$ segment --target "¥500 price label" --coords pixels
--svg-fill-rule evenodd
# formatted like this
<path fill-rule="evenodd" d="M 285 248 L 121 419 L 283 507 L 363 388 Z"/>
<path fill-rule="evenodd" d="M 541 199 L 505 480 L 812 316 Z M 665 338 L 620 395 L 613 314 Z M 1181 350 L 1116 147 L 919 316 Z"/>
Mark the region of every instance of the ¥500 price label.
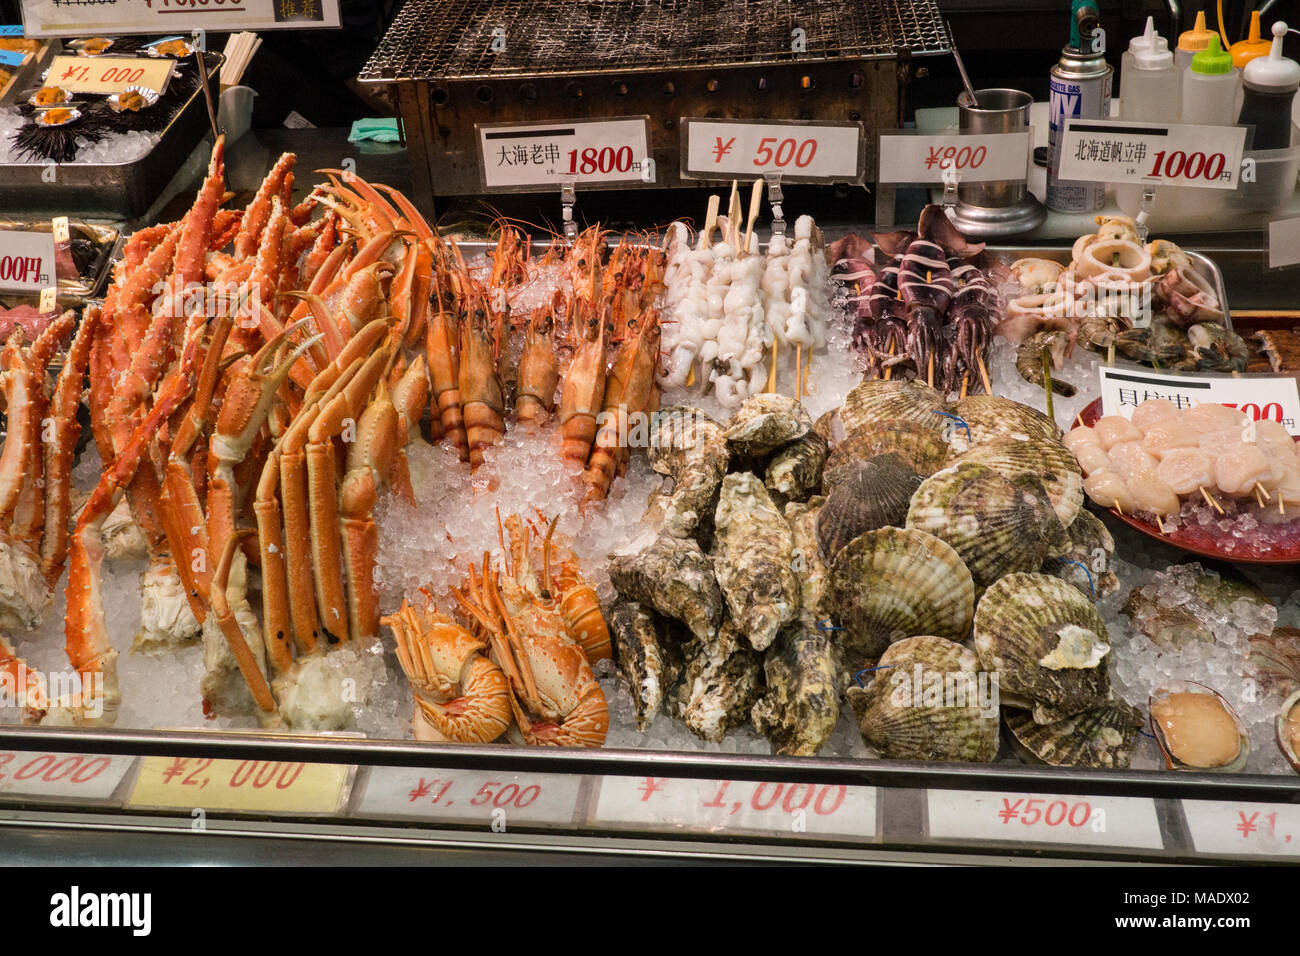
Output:
<path fill-rule="evenodd" d="M 291 762 L 194 758 L 148 757 L 143 762 L 128 805 L 134 808 L 169 808 L 315 814 L 320 815 L 338 813 L 352 768 L 348 766 Z"/>
<path fill-rule="evenodd" d="M 1154 803 L 1152 799 L 1038 794 L 1008 794 L 993 792 L 933 790 L 927 792 L 928 832 L 934 838 L 991 841 L 1036 842 L 1161 849 L 1163 845 Z"/>
<path fill-rule="evenodd" d="M 598 120 L 561 120 L 544 124 L 477 124 L 481 176 L 486 190 L 521 190 L 544 188 L 559 189 L 565 183 L 583 184 L 654 183 L 656 179 L 649 151 L 648 116 Z"/>
<path fill-rule="evenodd" d="M 1184 186 L 1236 190 L 1239 181 L 1246 131 L 1244 126 L 1221 127 L 1190 125 L 1172 125 L 1110 120 L 1068 120 L 1063 134 L 1060 175 L 1061 180 Z"/>
<path fill-rule="evenodd" d="M 880 137 L 880 166 L 877 180 L 882 183 L 941 183 L 951 179 L 967 183 L 1026 179 L 1031 141 L 1029 129 L 1008 133 L 986 134 L 917 134 L 907 131 L 883 132 Z"/>
<path fill-rule="evenodd" d="M 816 123 L 799 121 L 767 121 L 761 122 L 684 118 L 682 122 L 684 144 L 680 172 L 683 178 L 708 179 L 752 178 L 775 173 L 790 182 L 859 182 L 863 179 L 865 158 L 862 125 L 856 122 L 834 123 Z"/>

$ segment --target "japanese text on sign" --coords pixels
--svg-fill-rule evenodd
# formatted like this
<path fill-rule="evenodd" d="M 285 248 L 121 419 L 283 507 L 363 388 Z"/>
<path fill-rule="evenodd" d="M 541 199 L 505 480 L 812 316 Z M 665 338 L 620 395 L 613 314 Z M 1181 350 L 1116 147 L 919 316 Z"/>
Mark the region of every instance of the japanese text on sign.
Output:
<path fill-rule="evenodd" d="M 582 778 L 570 775 L 538 774 L 520 775 L 452 770 L 412 770 L 404 768 L 376 767 L 371 770 L 355 812 L 358 816 L 409 817 L 477 824 L 501 831 L 516 823 L 568 826 L 574 822 Z"/>
<path fill-rule="evenodd" d="M 1223 802 L 1183 800 L 1181 805 L 1195 851 L 1199 853 L 1239 856 L 1254 855 L 1272 855 L 1300 857 L 1300 807 L 1274 804 L 1236 804 Z"/>
<path fill-rule="evenodd" d="M 1008 794 L 991 792 L 932 790 L 927 792 L 928 832 L 933 838 L 1057 843 L 1161 849 L 1164 845 L 1152 799 L 1044 794 Z"/>
<path fill-rule="evenodd" d="M 133 807 L 198 808 L 213 810 L 329 814 L 337 812 L 352 768 L 348 766 L 253 760 L 217 760 L 205 758 L 175 758 L 159 756 L 144 758 L 129 803 Z"/>
<path fill-rule="evenodd" d="M 0 751 L 0 795 L 8 794 L 43 797 L 73 797 L 89 800 L 102 800 L 110 797 L 136 758 L 128 756 L 105 756 L 52 753 Z"/>
<path fill-rule="evenodd" d="M 217 32 L 292 28 L 339 27 L 339 0 L 144 0 L 138 3 L 119 0 L 77 0 L 21 0 L 26 35 L 30 37 L 87 36 L 97 33 L 112 35 L 175 32 L 179 23 L 187 31 L 201 29 Z"/>
<path fill-rule="evenodd" d="M 140 86 L 163 92 L 173 72 L 175 61 L 165 58 L 88 57 L 61 55 L 53 58 L 48 75 L 49 82 L 73 93 L 110 94 L 123 92 L 128 86 Z"/>
<path fill-rule="evenodd" d="M 1247 127 L 1221 127 L 1190 125 L 1155 125 L 1128 121 L 1067 119 L 1062 141 L 1060 179 L 1070 181 L 1159 184 L 1233 190 L 1237 188 Z"/>
<path fill-rule="evenodd" d="M 915 134 L 909 131 L 887 131 L 880 135 L 880 166 L 878 181 L 884 183 L 941 183 L 951 180 L 968 183 L 998 181 L 1025 180 L 1028 170 L 1032 132 L 1027 129 L 1008 133 L 986 134 Z"/>
<path fill-rule="evenodd" d="M 1166 399 L 1180 409 L 1203 403 L 1216 403 L 1239 409 L 1254 420 L 1269 419 L 1280 422 L 1292 436 L 1300 434 L 1300 392 L 1295 378 L 1286 376 L 1251 375 L 1235 376 L 1202 376 L 1123 370 L 1103 366 L 1099 369 L 1103 414 L 1129 417 L 1144 400 L 1158 398 Z"/>
<path fill-rule="evenodd" d="M 55 243 L 52 233 L 16 231 L 1 231 L 0 236 L 0 290 L 9 291 L 37 292 L 55 283 Z"/>
<path fill-rule="evenodd" d="M 563 183 L 602 184 L 655 181 L 649 156 L 648 116 L 594 121 L 561 121 L 545 124 L 478 125 L 481 176 L 486 189 L 560 188 Z"/>
<path fill-rule="evenodd" d="M 681 174 L 684 178 L 721 179 L 779 173 L 784 180 L 795 182 L 861 182 L 865 158 L 862 125 L 858 122 L 817 124 L 798 121 L 776 121 L 754 122 L 684 118 L 682 122 L 685 145 L 682 155 Z"/>

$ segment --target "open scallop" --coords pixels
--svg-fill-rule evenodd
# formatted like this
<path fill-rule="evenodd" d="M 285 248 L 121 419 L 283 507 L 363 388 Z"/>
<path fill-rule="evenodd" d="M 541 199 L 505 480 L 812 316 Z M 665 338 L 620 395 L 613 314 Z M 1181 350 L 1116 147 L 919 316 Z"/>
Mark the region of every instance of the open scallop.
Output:
<path fill-rule="evenodd" d="M 1196 682 L 1175 680 L 1168 682 L 1155 690 L 1148 699 L 1152 731 L 1170 769 L 1218 772 L 1239 772 L 1245 767 L 1250 751 L 1249 735 L 1244 724 L 1226 699 L 1212 688 Z"/>
<path fill-rule="evenodd" d="M 1300 689 L 1287 698 L 1280 710 L 1276 724 L 1277 740 L 1281 751 L 1295 770 L 1300 774 Z"/>

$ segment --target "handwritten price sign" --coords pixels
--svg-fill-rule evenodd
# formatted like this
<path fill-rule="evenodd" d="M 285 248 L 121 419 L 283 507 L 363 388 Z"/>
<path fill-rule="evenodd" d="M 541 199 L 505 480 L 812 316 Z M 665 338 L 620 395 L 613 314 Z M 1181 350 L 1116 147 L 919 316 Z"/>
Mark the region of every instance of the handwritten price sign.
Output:
<path fill-rule="evenodd" d="M 992 792 L 932 790 L 927 792 L 928 833 L 932 837 L 942 839 L 1047 843 L 1163 849 L 1163 844 L 1153 800 L 1144 798 L 1090 797 L 1038 794 L 1008 794 Z"/>
<path fill-rule="evenodd" d="M 128 804 L 131 808 L 171 808 L 324 815 L 338 813 L 352 768 L 347 766 L 295 762 L 218 760 L 203 758 L 148 757 L 144 759 Z"/>
<path fill-rule="evenodd" d="M 877 831 L 875 788 L 853 786 L 705 780 L 647 777 L 607 777 L 602 778 L 595 817 L 597 826 L 693 832 L 753 832 L 785 835 L 798 834 L 858 840 L 875 838 Z"/>
<path fill-rule="evenodd" d="M 880 167 L 877 180 L 882 183 L 934 184 L 953 179 L 965 183 L 1024 180 L 1027 174 L 1031 141 L 1029 129 L 1010 133 L 986 134 L 915 134 L 909 131 L 887 131 L 880 134 Z"/>
<path fill-rule="evenodd" d="M 55 240 L 51 233 L 19 231 L 0 231 L 0 290 L 7 291 L 37 292 L 55 283 Z"/>
<path fill-rule="evenodd" d="M 372 769 L 355 812 L 357 816 L 418 818 L 428 820 L 466 823 L 505 829 L 514 823 L 571 826 L 575 821 L 582 778 L 576 776 L 535 774 L 526 776 L 449 770 L 418 771 L 402 768 L 377 767 Z"/>
<path fill-rule="evenodd" d="M 175 65 L 173 60 L 161 58 L 88 57 L 61 55 L 52 60 L 47 82 L 73 93 L 110 94 L 122 92 L 129 86 L 141 86 L 162 92 L 169 81 Z"/>
<path fill-rule="evenodd" d="M 0 796 L 15 795 L 54 798 L 71 797 L 88 800 L 104 800 L 111 796 L 136 758 L 129 756 L 104 756 L 12 751 L 0 751 Z"/>
<path fill-rule="evenodd" d="M 1237 188 L 1247 128 L 1243 126 L 1154 125 L 1140 122 L 1105 120 L 1067 120 L 1062 142 L 1060 176 L 1061 180 L 1120 183 L 1161 184 L 1233 190 Z"/>
<path fill-rule="evenodd" d="M 1196 852 L 1217 855 L 1300 856 L 1300 806 L 1272 804 L 1237 804 L 1224 802 L 1183 800 L 1181 805 Z"/>
<path fill-rule="evenodd" d="M 1300 435 L 1300 387 L 1294 377 L 1261 375 L 1217 376 L 1130 371 L 1101 366 L 1099 372 L 1103 414 L 1130 417 L 1143 400 L 1162 397 L 1182 409 L 1201 403 L 1216 403 L 1239 409 L 1255 421 L 1270 419 L 1282 424 L 1291 435 Z"/>
<path fill-rule="evenodd" d="M 717 180 L 780 173 L 783 181 L 825 183 L 862 181 L 865 163 L 865 141 L 861 122 L 819 123 L 799 121 L 765 121 L 760 123 L 735 120 L 684 118 L 682 122 L 684 143 L 679 174 L 684 178 Z"/>
<path fill-rule="evenodd" d="M 171 33 L 201 29 L 218 32 L 314 27 L 336 27 L 340 25 L 338 0 L 149 0 L 127 3 L 114 0 L 107 2 L 69 4 L 66 0 L 21 0 L 27 37 L 114 35 L 149 33 Z"/>

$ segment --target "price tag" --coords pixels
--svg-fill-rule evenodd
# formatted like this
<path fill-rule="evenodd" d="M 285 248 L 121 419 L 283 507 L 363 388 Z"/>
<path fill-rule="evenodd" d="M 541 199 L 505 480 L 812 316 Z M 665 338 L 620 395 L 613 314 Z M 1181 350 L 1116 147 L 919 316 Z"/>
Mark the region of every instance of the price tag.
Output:
<path fill-rule="evenodd" d="M 90 57 L 60 55 L 53 58 L 46 81 L 50 85 L 56 85 L 72 93 L 109 94 L 122 92 L 128 86 L 142 86 L 163 93 L 173 71 L 176 62 L 167 58 Z"/>
<path fill-rule="evenodd" d="M 649 116 L 595 120 L 561 120 L 540 124 L 476 124 L 481 180 L 486 190 L 528 190 L 540 188 L 559 189 L 563 183 L 604 185 L 635 182 L 654 182 L 652 161 L 647 163 L 649 156 Z"/>
<path fill-rule="evenodd" d="M 985 134 L 915 134 L 908 131 L 883 132 L 880 136 L 880 156 L 878 181 L 882 183 L 941 183 L 954 176 L 961 183 L 1018 180 L 1025 180 L 1028 174 L 1032 130 L 1027 129 L 1007 133 Z"/>
<path fill-rule="evenodd" d="M 1238 185 L 1247 128 L 1241 126 L 1158 125 L 1129 121 L 1067 119 L 1062 137 L 1060 179 L 1071 181 L 1168 185 L 1235 190 Z"/>
<path fill-rule="evenodd" d="M 783 835 L 804 834 L 825 838 L 873 841 L 877 834 L 876 788 L 856 786 L 682 779 L 676 778 L 608 776 L 602 778 L 594 823 L 599 826 L 712 833 L 751 832 Z"/>
<path fill-rule="evenodd" d="M 927 794 L 928 833 L 933 838 L 1164 849 L 1154 801 L 1148 798 L 1106 797 L 1045 794 L 1012 794 L 974 791 L 930 790 Z"/>
<path fill-rule="evenodd" d="M 57 287 L 48 287 L 41 290 L 38 310 L 39 314 L 44 315 L 52 313 L 57 309 Z"/>
<path fill-rule="evenodd" d="M 371 769 L 364 791 L 353 815 L 371 817 L 398 817 L 486 826 L 501 832 L 513 823 L 544 824 L 567 827 L 574 825 L 582 777 L 578 776 L 537 774 L 524 775 L 473 771 L 376 767 Z"/>
<path fill-rule="evenodd" d="M 66 0 L 21 0 L 26 36 L 33 37 L 77 36 L 175 33 L 179 27 L 187 32 L 200 29 L 222 33 L 240 30 L 260 31 L 287 28 L 319 28 L 340 26 L 339 0 L 183 0 L 97 0 L 93 3 L 70 3 Z"/>
<path fill-rule="evenodd" d="M 1261 803 L 1239 804 L 1224 802 L 1182 800 L 1181 804 L 1195 850 L 1199 853 L 1236 856 L 1247 855 L 1300 857 L 1300 806 Z"/>
<path fill-rule="evenodd" d="M 718 180 L 778 173 L 787 182 L 862 182 L 865 166 L 865 139 L 861 122 L 762 121 L 754 122 L 738 120 L 683 118 L 681 122 L 685 144 L 682 151 L 680 175 L 685 178 Z"/>
<path fill-rule="evenodd" d="M 0 290 L 11 291 L 37 292 L 56 282 L 55 263 L 55 241 L 51 233 L 24 231 L 0 231 Z"/>
<path fill-rule="evenodd" d="M 25 61 L 27 54 L 21 52 L 5 50 L 0 50 L 0 66 L 4 66 L 17 67 L 22 65 Z"/>
<path fill-rule="evenodd" d="M 335 814 L 340 811 L 353 768 L 349 766 L 295 762 L 193 758 L 176 758 L 156 756 L 144 758 L 128 806 L 132 808 L 151 808 L 221 810 L 266 813 Z"/>
<path fill-rule="evenodd" d="M 1130 417 L 1139 404 L 1149 398 L 1164 398 L 1183 408 L 1202 403 L 1216 403 L 1239 409 L 1256 420 L 1271 419 L 1284 425 L 1291 435 L 1300 435 L 1300 394 L 1295 377 L 1262 375 L 1214 376 L 1122 370 L 1101 366 L 1099 370 L 1103 414 Z"/>
<path fill-rule="evenodd" d="M 38 752 L 0 751 L 0 797 L 11 795 L 57 798 L 77 798 L 89 800 L 105 800 L 112 795 L 135 760 L 133 756 L 104 756 Z"/>
<path fill-rule="evenodd" d="M 1288 219 L 1269 222 L 1269 269 L 1276 269 L 1300 264 L 1300 216 Z"/>
<path fill-rule="evenodd" d="M 55 243 L 64 243 L 69 242 L 70 238 L 69 225 L 69 219 L 65 216 L 60 216 L 52 219 L 51 224 L 51 231 Z"/>

